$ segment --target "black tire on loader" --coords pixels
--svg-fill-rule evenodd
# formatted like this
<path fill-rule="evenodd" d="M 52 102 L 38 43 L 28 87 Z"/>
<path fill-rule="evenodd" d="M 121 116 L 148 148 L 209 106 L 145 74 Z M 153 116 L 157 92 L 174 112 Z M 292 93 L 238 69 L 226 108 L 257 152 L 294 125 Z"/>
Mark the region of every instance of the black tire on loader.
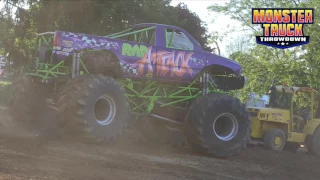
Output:
<path fill-rule="evenodd" d="M 320 156 L 320 126 L 318 126 L 315 131 L 313 135 L 308 137 L 307 142 L 307 148 L 309 152 L 310 153 L 315 155 Z"/>
<path fill-rule="evenodd" d="M 143 117 L 139 121 L 139 128 L 143 134 L 149 141 L 163 144 L 168 144 L 169 146 L 180 147 L 184 146 L 185 144 L 185 138 L 183 132 L 177 127 L 175 127 L 167 123 L 152 117 Z"/>
<path fill-rule="evenodd" d="M 251 128 L 251 123 L 245 105 L 238 99 L 232 96 L 224 94 L 208 94 L 200 97 L 195 100 L 190 107 L 184 123 L 184 130 L 187 141 L 193 149 L 199 152 L 221 158 L 225 158 L 237 154 L 245 149 L 250 140 Z"/>
<path fill-rule="evenodd" d="M 129 116 L 129 108 L 124 89 L 120 85 L 119 83 L 112 78 L 101 75 L 83 75 L 67 81 L 59 90 L 57 102 L 57 106 L 59 114 L 59 122 L 60 126 L 64 127 L 66 131 L 73 135 L 80 133 L 85 136 L 101 141 L 108 142 L 115 139 L 120 133 L 121 135 L 123 129 L 127 124 Z"/>
<path fill-rule="evenodd" d="M 286 136 L 284 131 L 280 129 L 276 128 L 271 128 L 265 133 L 264 138 L 264 146 L 266 149 L 279 151 L 283 150 L 286 144 Z"/>

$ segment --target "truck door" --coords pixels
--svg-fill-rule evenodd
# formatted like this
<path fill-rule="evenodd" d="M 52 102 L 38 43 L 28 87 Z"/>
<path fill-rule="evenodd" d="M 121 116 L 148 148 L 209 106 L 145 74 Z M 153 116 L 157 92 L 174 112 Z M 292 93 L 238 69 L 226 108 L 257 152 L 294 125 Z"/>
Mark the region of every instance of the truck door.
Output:
<path fill-rule="evenodd" d="M 125 76 L 133 77 L 150 78 L 154 77 L 155 72 L 153 71 L 155 67 L 152 61 L 156 54 L 156 48 L 154 47 L 155 41 L 155 28 L 142 28 L 140 29 L 135 29 L 134 33 L 129 36 L 128 41 L 123 41 L 122 48 L 121 53 L 122 51 L 123 62 L 120 64 L 124 72 Z"/>

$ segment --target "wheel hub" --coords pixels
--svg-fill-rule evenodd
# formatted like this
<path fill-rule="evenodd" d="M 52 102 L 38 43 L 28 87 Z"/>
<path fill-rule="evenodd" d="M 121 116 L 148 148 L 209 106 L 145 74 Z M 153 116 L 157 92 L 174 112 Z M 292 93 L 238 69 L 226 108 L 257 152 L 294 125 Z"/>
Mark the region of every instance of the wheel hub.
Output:
<path fill-rule="evenodd" d="M 96 121 L 101 125 L 107 125 L 111 123 L 114 119 L 116 112 L 116 106 L 114 100 L 108 96 L 104 95 L 97 100 L 95 105 L 94 108 L 94 113 Z"/>
<path fill-rule="evenodd" d="M 215 136 L 219 139 L 223 141 L 229 141 L 231 140 L 237 135 L 239 126 L 238 123 L 237 119 L 232 114 L 228 113 L 221 113 L 213 122 L 213 129 Z"/>
<path fill-rule="evenodd" d="M 281 146 L 282 142 L 282 138 L 278 136 L 275 138 L 275 142 L 274 142 L 277 147 Z"/>

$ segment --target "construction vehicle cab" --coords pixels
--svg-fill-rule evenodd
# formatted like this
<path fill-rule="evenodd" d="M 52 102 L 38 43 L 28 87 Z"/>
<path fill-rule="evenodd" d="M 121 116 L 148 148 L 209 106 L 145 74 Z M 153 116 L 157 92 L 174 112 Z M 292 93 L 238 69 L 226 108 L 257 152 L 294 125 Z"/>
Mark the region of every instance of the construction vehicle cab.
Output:
<path fill-rule="evenodd" d="M 269 104 L 264 108 L 254 108 L 248 107 L 248 111 L 250 114 L 250 118 L 252 122 L 252 130 L 251 137 L 254 139 L 263 140 L 265 147 L 274 150 L 281 150 L 283 149 L 296 151 L 301 145 L 307 146 L 309 152 L 320 155 L 320 130 L 319 126 L 320 122 L 320 115 L 319 96 L 319 92 L 309 87 L 291 87 L 283 85 L 272 86 L 269 92 L 270 96 Z"/>

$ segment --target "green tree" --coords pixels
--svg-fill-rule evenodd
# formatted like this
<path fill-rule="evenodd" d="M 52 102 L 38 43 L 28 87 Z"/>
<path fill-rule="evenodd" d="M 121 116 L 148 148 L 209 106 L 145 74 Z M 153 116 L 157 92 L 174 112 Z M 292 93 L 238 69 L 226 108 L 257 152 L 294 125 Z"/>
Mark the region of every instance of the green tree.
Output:
<path fill-rule="evenodd" d="M 210 46 L 210 39 L 211 37 L 209 33 L 208 34 L 207 24 L 206 24 L 200 19 L 198 15 L 194 13 L 189 10 L 186 4 L 182 3 L 181 3 L 176 6 L 174 11 L 177 12 L 178 16 L 178 21 L 182 22 L 184 23 L 180 26 L 189 32 L 200 44 L 205 50 L 210 52 L 215 51 Z"/>
<path fill-rule="evenodd" d="M 319 26 L 319 9 L 315 8 L 315 25 L 305 25 L 304 30 L 305 34 L 311 36 L 310 44 L 299 47 L 291 48 L 283 50 L 255 44 L 245 51 L 241 49 L 235 51 L 229 56 L 242 64 L 244 73 L 248 78 L 248 83 L 240 93 L 242 99 L 246 99 L 251 91 L 260 95 L 266 93 L 272 82 L 281 83 L 287 82 L 289 85 L 304 86 L 310 86 L 316 88 L 320 87 L 319 73 L 318 68 L 320 61 L 319 57 L 320 53 L 319 44 L 320 37 Z M 260 25 L 252 25 L 252 17 L 251 13 L 253 7 L 270 7 L 268 8 L 285 7 L 289 8 L 298 7 L 317 7 L 320 5 L 320 1 L 304 0 L 244 0 L 232 0 L 224 5 L 213 5 L 207 8 L 212 12 L 221 13 L 228 15 L 232 18 L 241 22 L 244 29 L 250 38 L 254 39 L 254 36 L 262 34 L 262 30 Z M 237 49 L 237 44 L 232 44 L 230 48 Z"/>
<path fill-rule="evenodd" d="M 13 28 L 14 38 L 13 43 L 5 45 L 6 47 L 11 46 L 10 50 L 11 54 L 15 55 L 14 59 L 18 59 L 22 62 L 31 57 L 32 53 L 30 50 L 37 33 L 58 30 L 100 35 L 105 35 L 117 32 L 128 28 L 130 25 L 140 23 L 158 23 L 179 26 L 185 29 L 193 35 L 198 42 L 208 50 L 211 51 L 208 45 L 205 26 L 198 16 L 190 11 L 187 7 L 182 4 L 175 7 L 170 6 L 171 0 L 138 0 L 126 1 L 96 0 L 90 1 L 86 0 L 72 1 L 33 0 L 6 0 L 9 9 L 17 8 L 15 15 L 15 23 Z M 27 9 L 18 7 L 27 7 Z"/>

